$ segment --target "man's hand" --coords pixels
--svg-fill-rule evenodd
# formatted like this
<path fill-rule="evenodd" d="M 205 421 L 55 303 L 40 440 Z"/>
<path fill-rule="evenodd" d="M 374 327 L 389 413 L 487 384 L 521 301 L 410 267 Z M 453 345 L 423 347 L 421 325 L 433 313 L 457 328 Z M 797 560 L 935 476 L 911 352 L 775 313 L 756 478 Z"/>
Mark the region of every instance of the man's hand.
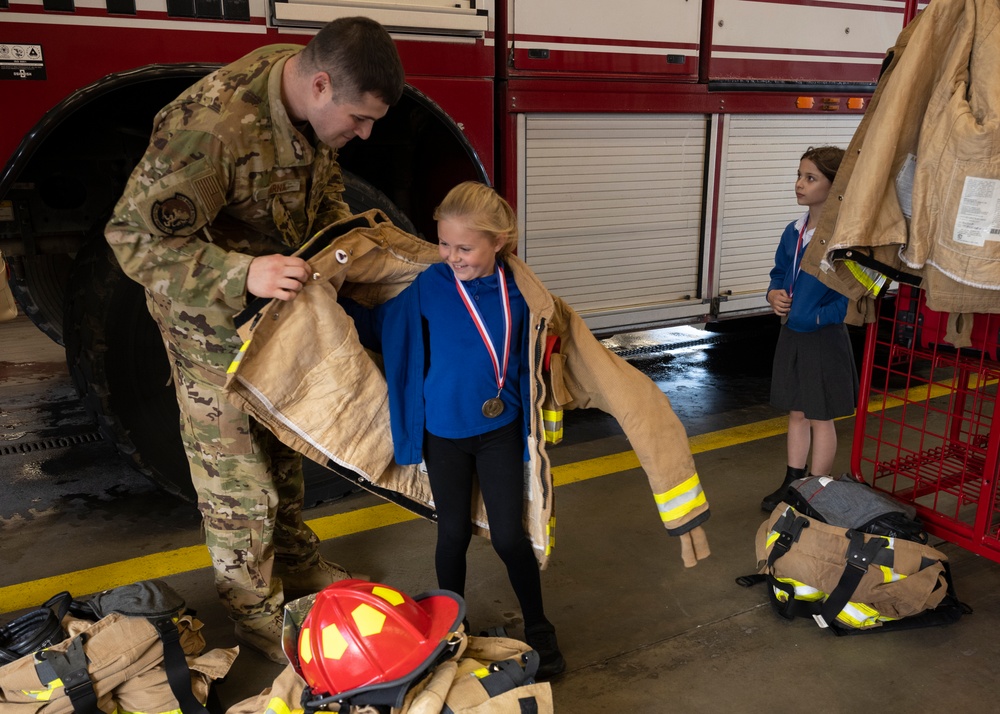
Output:
<path fill-rule="evenodd" d="M 300 258 L 274 254 L 254 258 L 250 263 L 247 275 L 247 292 L 259 297 L 272 298 L 289 301 L 295 298 L 309 279 L 311 272 L 309 265 Z"/>
<path fill-rule="evenodd" d="M 792 303 L 792 299 L 784 289 L 775 289 L 768 292 L 766 298 L 768 302 L 771 306 L 775 314 L 783 317 L 788 315 Z"/>

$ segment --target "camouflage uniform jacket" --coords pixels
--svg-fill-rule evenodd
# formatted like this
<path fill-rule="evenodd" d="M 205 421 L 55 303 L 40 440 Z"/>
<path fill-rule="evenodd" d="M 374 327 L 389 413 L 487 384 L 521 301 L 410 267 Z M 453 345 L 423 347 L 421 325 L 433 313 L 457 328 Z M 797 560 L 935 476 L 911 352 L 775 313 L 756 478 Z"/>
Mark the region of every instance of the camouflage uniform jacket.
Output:
<path fill-rule="evenodd" d="M 107 227 L 106 236 L 126 274 L 146 288 L 149 307 L 173 353 L 190 359 L 185 361 L 201 377 L 219 385 L 240 344 L 231 317 L 246 305 L 246 280 L 249 264 L 255 256 L 291 252 L 317 229 L 350 214 L 342 199 L 343 182 L 335 151 L 320 142 L 316 148 L 292 123 L 281 100 L 281 76 L 286 60 L 302 48 L 296 45 L 275 45 L 260 49 L 202 79 L 156 115 L 150 145 L 133 173 Z"/>
<path fill-rule="evenodd" d="M 379 212 L 371 211 L 320 233 L 303 255 L 321 278 L 312 282 L 290 304 L 272 300 L 241 328 L 248 342 L 230 371 L 229 399 L 264 424 L 286 444 L 362 486 L 425 517 L 433 517 L 433 500 L 426 474 L 417 464 L 399 464 L 394 459 L 387 384 L 375 361 L 362 349 L 353 321 L 336 302 L 340 295 L 371 308 L 399 294 L 427 266 L 440 260 L 436 248 L 386 223 L 367 222 Z M 531 409 L 525 469 L 525 526 L 540 565 L 546 564 L 554 538 L 554 482 L 543 434 L 542 405 L 550 396 L 564 409 L 596 407 L 616 417 L 646 473 L 664 526 L 671 535 L 683 535 L 708 520 L 709 510 L 684 429 L 666 397 L 653 381 L 601 345 L 572 308 L 548 291 L 527 265 L 512 255 L 508 264 L 530 311 Z M 542 353 L 549 334 L 560 336 L 560 353 L 551 357 L 549 371 L 543 371 Z M 479 534 L 488 535 L 486 512 L 480 498 L 472 518 Z M 393 335 L 394 342 L 421 338 L 413 335 Z"/>

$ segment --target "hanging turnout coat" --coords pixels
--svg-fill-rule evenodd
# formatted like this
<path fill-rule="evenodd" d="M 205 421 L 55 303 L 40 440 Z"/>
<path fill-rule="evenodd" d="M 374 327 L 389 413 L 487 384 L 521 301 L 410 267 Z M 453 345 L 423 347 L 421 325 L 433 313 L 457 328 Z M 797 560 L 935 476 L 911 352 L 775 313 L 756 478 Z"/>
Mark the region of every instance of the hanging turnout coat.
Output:
<path fill-rule="evenodd" d="M 425 267 L 440 261 L 437 247 L 399 230 L 375 209 L 326 228 L 297 253 L 311 264 L 315 277 L 292 302 L 263 301 L 250 305 L 239 329 L 246 342 L 231 367 L 227 387 L 231 401 L 269 427 L 285 443 L 363 487 L 426 517 L 433 518 L 433 501 L 427 477 L 417 464 L 400 465 L 394 461 L 386 383 L 375 357 L 362 348 L 354 322 L 337 302 L 338 294 L 370 308 L 398 295 Z M 553 481 L 543 433 L 541 406 L 549 392 L 564 409 L 597 407 L 617 418 L 648 477 L 664 526 L 671 535 L 688 534 L 708 519 L 709 510 L 684 429 L 666 397 L 650 379 L 602 346 L 571 307 L 550 293 L 523 261 L 511 256 L 509 266 L 529 309 L 530 331 L 531 409 L 525 496 L 525 526 L 540 565 L 545 566 L 553 543 Z M 543 374 L 542 355 L 549 333 L 560 337 L 560 354 L 551 356 L 550 371 Z M 489 536 L 485 509 L 480 498 L 472 517 L 478 533 Z"/>
<path fill-rule="evenodd" d="M 858 249 L 892 268 L 922 276 L 929 308 L 946 312 L 1000 312 L 1000 215 L 992 215 L 995 201 L 1000 200 L 1000 154 L 995 150 L 1000 137 L 1000 86 L 995 76 L 1000 54 L 1000 7 L 992 0 L 934 0 L 902 32 L 888 54 L 884 71 L 839 169 L 813 239 L 803 259 L 803 269 L 844 294 L 859 301 L 860 312 L 869 322 L 873 317 L 864 287 L 851 277 L 846 265 L 831 258 L 834 251 Z"/>

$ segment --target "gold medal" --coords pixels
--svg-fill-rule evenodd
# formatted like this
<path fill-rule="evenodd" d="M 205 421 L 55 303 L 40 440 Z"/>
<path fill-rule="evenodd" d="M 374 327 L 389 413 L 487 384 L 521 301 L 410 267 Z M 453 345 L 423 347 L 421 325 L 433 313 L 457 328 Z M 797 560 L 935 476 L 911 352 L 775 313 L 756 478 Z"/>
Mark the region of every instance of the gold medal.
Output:
<path fill-rule="evenodd" d="M 488 418 L 494 418 L 500 415 L 504 410 L 504 405 L 502 401 L 498 396 L 487 400 L 482 407 L 482 414 Z"/>

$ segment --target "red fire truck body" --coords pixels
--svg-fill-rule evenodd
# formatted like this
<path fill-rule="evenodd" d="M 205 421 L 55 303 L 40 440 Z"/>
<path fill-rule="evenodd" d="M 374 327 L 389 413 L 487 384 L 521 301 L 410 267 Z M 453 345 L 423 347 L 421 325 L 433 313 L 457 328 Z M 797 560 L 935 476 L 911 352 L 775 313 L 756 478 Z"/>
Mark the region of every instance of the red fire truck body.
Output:
<path fill-rule="evenodd" d="M 123 390 L 103 383 L 159 347 L 157 339 L 113 338 L 122 319 L 145 320 L 137 288 L 109 273 L 101 239 L 102 226 L 148 140 L 153 114 L 203 74 L 264 44 L 307 41 L 317 28 L 335 17 L 363 14 L 380 21 L 394 35 L 407 73 L 408 91 L 365 142 L 355 140 L 341 151 L 341 163 L 351 175 L 348 200 L 358 211 L 375 205 L 429 240 L 434 240 L 433 208 L 450 186 L 470 178 L 492 183 L 516 206 L 522 227 L 519 253 L 554 292 L 572 304 L 597 333 L 722 319 L 765 312 L 764 290 L 780 230 L 799 213 L 792 190 L 798 158 L 810 144 L 848 145 L 877 79 L 886 52 L 921 5 L 907 0 L 501 0 L 0 0 L 0 87 L 3 109 L 0 158 L 0 247 L 13 265 L 15 294 L 27 314 L 54 339 L 65 343 L 81 389 L 95 397 L 95 409 L 131 439 L 144 430 L 105 394 Z"/>

